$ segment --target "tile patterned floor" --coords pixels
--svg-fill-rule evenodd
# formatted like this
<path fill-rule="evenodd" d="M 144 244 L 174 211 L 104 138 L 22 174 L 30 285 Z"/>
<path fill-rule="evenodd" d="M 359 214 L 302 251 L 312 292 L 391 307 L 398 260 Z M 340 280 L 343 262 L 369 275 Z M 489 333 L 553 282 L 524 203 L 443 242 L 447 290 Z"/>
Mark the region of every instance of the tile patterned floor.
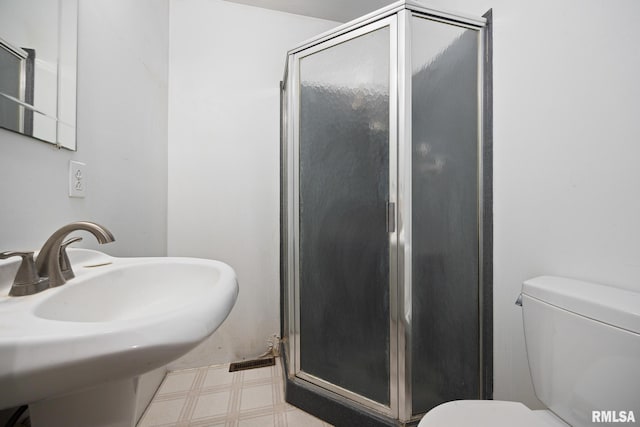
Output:
<path fill-rule="evenodd" d="M 215 426 L 236 427 L 285 427 L 290 426 L 327 427 L 331 426 L 285 402 L 280 359 L 276 359 L 276 366 L 253 369 L 230 373 L 228 364 L 172 372 L 168 373 L 137 427 L 211 427 Z"/>

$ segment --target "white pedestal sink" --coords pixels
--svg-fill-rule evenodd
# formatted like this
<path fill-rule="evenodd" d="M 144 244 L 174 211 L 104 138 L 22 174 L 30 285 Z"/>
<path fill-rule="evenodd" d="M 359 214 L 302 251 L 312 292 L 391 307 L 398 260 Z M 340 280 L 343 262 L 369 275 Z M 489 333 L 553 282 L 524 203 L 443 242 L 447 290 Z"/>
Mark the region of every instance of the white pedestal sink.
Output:
<path fill-rule="evenodd" d="M 17 262 L 0 262 L 0 409 L 29 404 L 33 426 L 132 426 L 134 422 L 134 401 L 138 376 L 168 363 L 185 354 L 214 332 L 226 318 L 236 301 L 238 290 L 235 272 L 227 265 L 217 261 L 188 258 L 115 258 L 96 251 L 70 248 L 69 255 L 76 277 L 62 286 L 24 297 L 7 297 L 10 284 L 6 280 L 17 268 Z"/>

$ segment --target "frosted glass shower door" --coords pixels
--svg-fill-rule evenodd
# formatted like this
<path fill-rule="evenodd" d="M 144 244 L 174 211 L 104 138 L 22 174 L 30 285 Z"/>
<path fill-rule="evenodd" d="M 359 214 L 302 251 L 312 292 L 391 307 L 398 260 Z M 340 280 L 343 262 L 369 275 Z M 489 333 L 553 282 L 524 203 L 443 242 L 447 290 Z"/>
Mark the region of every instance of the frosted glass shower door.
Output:
<path fill-rule="evenodd" d="M 298 249 L 297 319 L 299 334 L 299 375 L 306 375 L 319 385 L 344 389 L 388 407 L 390 403 L 390 308 L 389 296 L 390 258 L 390 232 L 387 227 L 390 196 L 390 27 L 378 24 L 372 29 L 368 27 L 337 42 L 333 40 L 315 47 L 298 56 L 299 125 L 298 134 Z"/>
<path fill-rule="evenodd" d="M 411 357 L 413 361 L 412 382 L 412 405 L 414 414 L 423 413 L 443 402 L 456 399 L 477 399 L 480 393 L 479 314 L 479 203 L 478 58 L 479 32 L 475 29 L 429 20 L 414 15 L 411 22 L 412 34 L 412 91 L 411 144 L 412 162 L 412 330 Z"/>

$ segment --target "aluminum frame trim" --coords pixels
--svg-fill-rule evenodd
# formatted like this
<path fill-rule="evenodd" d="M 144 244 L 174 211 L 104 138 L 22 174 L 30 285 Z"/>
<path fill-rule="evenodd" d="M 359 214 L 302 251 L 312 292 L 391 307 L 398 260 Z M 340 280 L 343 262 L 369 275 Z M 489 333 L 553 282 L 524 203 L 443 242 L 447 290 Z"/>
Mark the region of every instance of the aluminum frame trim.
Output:
<path fill-rule="evenodd" d="M 398 198 L 398 163 L 397 159 L 398 147 L 398 124 L 397 120 L 398 104 L 398 72 L 397 65 L 399 52 L 398 45 L 398 14 L 390 16 L 389 53 L 389 179 L 389 203 L 393 205 L 394 226 L 389 233 L 389 362 L 389 404 L 392 416 L 397 419 L 399 411 L 398 386 L 398 362 L 399 358 L 398 337 L 397 333 L 398 327 L 398 230 L 397 222 Z"/>
<path fill-rule="evenodd" d="M 483 44 L 482 90 L 483 96 L 482 110 L 483 114 L 482 126 L 483 136 L 483 222 L 482 226 L 483 238 L 483 268 L 482 272 L 483 288 L 483 311 L 483 322 L 481 326 L 483 346 L 483 363 L 482 370 L 483 382 L 482 399 L 493 399 L 493 276 L 493 64 L 493 14 L 491 8 L 483 16 L 487 21 L 482 30 Z"/>
<path fill-rule="evenodd" d="M 383 19 L 398 13 L 403 10 L 411 10 L 425 14 L 436 18 L 438 17 L 450 21 L 469 24 L 477 27 L 485 25 L 487 19 L 485 18 L 449 10 L 437 10 L 415 1 L 407 0 L 400 0 L 350 21 L 331 29 L 301 43 L 288 51 L 288 54 L 293 54 L 351 31 L 356 28 L 367 25 L 377 20 Z"/>
<path fill-rule="evenodd" d="M 0 48 L 2 48 L 6 51 L 13 55 L 20 60 L 24 60 L 28 58 L 28 53 L 23 49 L 19 47 L 14 45 L 1 37 L 0 38 Z"/>
<path fill-rule="evenodd" d="M 477 27 L 481 27 L 485 25 L 487 21 L 486 18 L 451 10 L 443 9 L 435 9 L 416 1 L 410 0 L 405 0 L 406 8 L 414 12 L 429 16 L 429 19 L 436 18 L 440 18 L 448 22 L 453 22 L 457 24 L 465 24 Z"/>
<path fill-rule="evenodd" d="M 404 0 L 402 0 L 388 5 L 382 8 L 343 24 L 338 26 L 333 29 L 324 32 L 312 38 L 306 40 L 288 51 L 288 54 L 294 54 L 312 47 L 319 44 L 324 43 L 336 37 L 349 33 L 354 30 L 368 25 L 378 20 L 392 16 L 404 7 Z"/>
<path fill-rule="evenodd" d="M 285 90 L 288 86 L 289 80 L 289 69 L 290 55 L 287 54 L 285 58 L 285 63 L 283 73 L 282 82 L 284 82 Z"/>
<path fill-rule="evenodd" d="M 293 241 L 292 247 L 294 262 L 293 268 L 294 274 L 293 278 L 294 284 L 294 337 L 295 349 L 293 361 L 294 375 L 300 370 L 300 308 L 299 299 L 300 289 L 299 284 L 300 280 L 299 275 L 299 235 L 300 231 L 299 216 L 299 130 L 299 105 L 300 101 L 299 96 L 300 71 L 299 58 L 293 56 L 294 78 L 291 90 L 293 101 L 291 110 L 293 113 L 293 127 L 292 140 L 293 144 L 292 157 L 293 172 L 292 176 L 293 184 L 293 224 L 294 226 L 292 235 Z"/>
<path fill-rule="evenodd" d="M 325 390 L 334 393 L 335 397 L 339 399 L 341 398 L 352 403 L 356 403 L 368 409 L 372 409 L 383 415 L 390 416 L 391 414 L 390 408 L 382 404 L 334 384 L 315 376 L 302 371 L 301 371 L 296 374 L 296 378 L 300 379 Z"/>
<path fill-rule="evenodd" d="M 477 149 L 478 165 L 477 175 L 478 187 L 478 202 L 477 206 L 478 212 L 478 220 L 477 224 L 478 230 L 478 337 L 479 365 L 480 369 L 479 376 L 479 385 L 478 396 L 482 399 L 484 386 L 484 343 L 483 335 L 484 303 L 483 299 L 484 293 L 484 255 L 483 251 L 484 245 L 484 186 L 483 182 L 484 176 L 484 160 L 483 156 L 484 150 L 484 114 L 483 116 L 484 97 L 484 28 L 479 30 L 478 35 L 477 95 L 478 109 L 477 125 L 478 133 Z"/>
<path fill-rule="evenodd" d="M 293 55 L 296 59 L 296 69 L 299 78 L 299 60 L 303 58 L 333 47 L 337 45 L 385 27 L 390 26 L 390 22 L 394 19 L 393 16 L 390 16 L 353 29 L 348 32 L 315 44 L 297 52 Z"/>
<path fill-rule="evenodd" d="M 296 367 L 295 356 L 297 353 L 297 342 L 295 316 L 295 299 L 296 291 L 295 286 L 296 262 L 295 264 L 296 257 L 294 233 L 295 227 L 294 207 L 295 201 L 295 188 L 294 175 L 295 171 L 294 142 L 293 140 L 295 127 L 292 113 L 295 91 L 294 73 L 288 73 L 287 78 L 288 83 L 286 83 L 288 103 L 287 110 L 288 117 L 287 121 L 286 154 L 287 182 L 287 268 L 287 276 L 288 320 L 287 324 L 289 341 L 288 347 L 290 362 L 288 365 L 289 370 L 288 374 L 294 376 Z M 289 57 L 287 62 L 289 71 L 293 62 L 293 58 Z"/>
<path fill-rule="evenodd" d="M 411 385 L 411 312 L 412 308 L 411 291 L 411 261 L 412 257 L 411 244 L 411 214 L 412 210 L 411 197 L 411 152 L 411 110 L 411 20 L 412 14 L 407 10 L 399 12 L 398 29 L 399 54 L 397 67 L 398 71 L 398 91 L 400 95 L 398 107 L 398 137 L 399 141 L 398 152 L 399 171 L 398 182 L 398 228 L 399 244 L 398 261 L 398 287 L 399 315 L 397 332 L 399 349 L 398 383 L 399 397 L 399 418 L 403 421 L 409 421 L 412 412 Z"/>
<path fill-rule="evenodd" d="M 290 93 L 293 101 L 288 110 L 293 118 L 291 126 L 292 136 L 292 154 L 290 164 L 293 171 L 291 175 L 293 196 L 292 216 L 294 233 L 290 233 L 292 238 L 294 268 L 293 266 L 294 314 L 294 331 L 292 339 L 295 348 L 292 366 L 290 374 L 302 379 L 301 375 L 313 378 L 317 378 L 302 371 L 300 360 L 300 314 L 299 239 L 300 228 L 299 219 L 299 182 L 300 126 L 299 122 L 300 102 L 300 60 L 306 57 L 385 27 L 389 27 L 389 161 L 389 202 L 395 203 L 397 208 L 397 124 L 396 117 L 398 97 L 397 88 L 397 70 L 394 66 L 398 53 L 397 38 L 397 17 L 392 15 L 316 45 L 299 52 L 290 54 L 289 72 L 293 69 Z M 398 304 L 393 302 L 394 297 L 393 288 L 397 289 L 397 227 L 395 232 L 389 233 L 389 251 L 390 261 L 389 282 L 390 336 L 389 358 L 390 362 L 389 393 L 389 406 L 376 402 L 358 394 L 318 378 L 324 384 L 329 384 L 333 386 L 330 390 L 338 394 L 345 393 L 349 398 L 386 415 L 396 415 L 398 411 L 397 386 L 397 337 L 395 331 L 397 327 L 397 315 L 394 311 Z M 370 405 L 366 402 L 372 402 L 376 405 Z"/>
<path fill-rule="evenodd" d="M 289 256 L 288 235 L 289 231 L 288 220 L 289 209 L 288 176 L 290 172 L 288 168 L 288 152 L 287 141 L 289 136 L 288 131 L 288 122 L 289 118 L 288 113 L 283 107 L 288 103 L 288 82 L 284 80 L 280 80 L 280 101 L 281 105 L 280 114 L 280 156 L 279 160 L 280 170 L 280 228 L 279 232 L 280 244 L 280 293 L 280 303 L 281 323 L 280 327 L 281 335 L 281 345 L 287 348 L 283 351 L 289 350 L 289 330 L 288 326 L 289 320 L 288 302 L 289 294 Z"/>

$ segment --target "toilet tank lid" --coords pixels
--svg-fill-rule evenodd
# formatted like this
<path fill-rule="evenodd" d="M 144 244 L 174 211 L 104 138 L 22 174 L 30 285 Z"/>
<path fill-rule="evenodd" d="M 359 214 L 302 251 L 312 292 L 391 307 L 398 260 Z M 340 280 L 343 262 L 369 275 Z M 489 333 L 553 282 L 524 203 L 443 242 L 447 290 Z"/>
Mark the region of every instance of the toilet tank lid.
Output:
<path fill-rule="evenodd" d="M 609 286 L 572 279 L 552 276 L 541 276 L 524 281 L 522 289 L 522 293 L 547 303 L 589 318 L 636 333 L 640 333 L 640 293 Z"/>

